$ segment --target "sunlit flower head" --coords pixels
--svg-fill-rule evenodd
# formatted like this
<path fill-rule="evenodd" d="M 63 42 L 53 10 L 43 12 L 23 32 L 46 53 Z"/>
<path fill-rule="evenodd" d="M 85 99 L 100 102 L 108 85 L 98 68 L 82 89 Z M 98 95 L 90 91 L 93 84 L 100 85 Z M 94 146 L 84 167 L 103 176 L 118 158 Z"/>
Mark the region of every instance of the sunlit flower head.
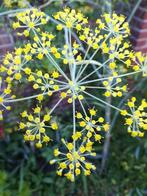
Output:
<path fill-rule="evenodd" d="M 22 77 L 22 71 L 25 71 L 25 69 L 27 70 L 28 69 L 27 73 L 31 72 L 30 68 L 29 68 L 26 69 L 26 64 L 30 61 L 32 60 L 32 58 L 31 53 L 30 55 L 28 48 L 31 46 L 28 44 L 24 47 L 26 48 L 19 48 L 15 49 L 15 51 L 11 53 L 9 51 L 6 55 L 3 60 L 3 64 L 0 68 L 0 72 L 5 73 L 6 71 L 7 75 L 6 82 L 10 83 L 13 79 L 18 80 L 20 80 Z"/>
<path fill-rule="evenodd" d="M 146 55 L 142 55 L 141 52 L 136 52 L 133 58 L 134 62 L 134 63 L 133 69 L 136 71 L 142 71 L 143 75 L 143 76 L 147 76 L 147 56 Z"/>
<path fill-rule="evenodd" d="M 38 10 L 39 9 L 34 8 L 33 9 L 29 9 L 23 12 L 17 14 L 16 16 L 18 21 L 13 23 L 13 27 L 14 29 L 19 28 L 26 29 L 22 32 L 24 33 L 19 33 L 19 35 L 25 35 L 26 37 L 29 36 L 30 30 L 32 30 L 36 29 L 41 25 L 43 25 L 47 23 L 49 19 L 49 17 L 46 17 L 45 13 Z"/>
<path fill-rule="evenodd" d="M 12 89 L 11 91 L 11 86 L 10 84 L 6 85 L 5 86 L 1 77 L 0 78 L 0 111 L 2 111 L 6 109 L 6 110 L 10 110 L 11 108 L 11 106 L 9 106 L 9 101 L 15 98 L 15 95 L 11 95 Z"/>
<path fill-rule="evenodd" d="M 96 169 L 96 167 L 91 163 L 87 160 L 89 158 L 87 157 L 96 156 L 96 154 L 97 153 L 93 152 L 93 142 L 85 138 L 84 138 L 82 143 L 75 149 L 74 148 L 74 143 L 66 142 L 63 138 L 62 141 L 66 148 L 64 152 L 59 150 L 58 148 L 54 150 L 54 156 L 57 157 L 57 158 L 50 161 L 50 164 L 53 164 L 57 162 L 58 166 L 57 174 L 61 176 L 63 175 L 67 177 L 69 180 L 73 181 L 75 180 L 75 176 L 77 176 L 81 174 L 82 171 L 86 176 L 91 174 L 91 171 Z"/>
<path fill-rule="evenodd" d="M 143 137 L 144 135 L 144 133 L 147 129 L 147 102 L 146 100 L 142 100 L 141 104 L 138 108 L 135 104 L 136 102 L 136 98 L 134 97 L 133 97 L 128 101 L 127 105 L 129 106 L 130 111 L 124 110 L 121 111 L 121 114 L 124 116 L 126 116 L 125 121 L 125 123 L 128 127 L 128 131 L 131 135 L 133 137 Z"/>
<path fill-rule="evenodd" d="M 109 81 L 103 81 L 103 83 L 104 87 L 102 87 L 103 90 L 103 88 L 106 90 L 104 94 L 106 97 L 114 96 L 112 97 L 122 97 L 123 93 L 127 91 L 127 85 L 120 85 L 118 84 L 122 82 L 121 78 L 112 79 L 114 78 L 112 77 L 111 77 L 107 80 Z"/>
<path fill-rule="evenodd" d="M 82 25 L 85 24 L 89 23 L 88 22 L 87 18 L 85 18 L 81 12 L 75 12 L 77 11 L 72 9 L 72 11 L 70 8 L 66 8 L 62 11 L 57 12 L 54 16 L 55 19 L 60 21 L 61 22 L 68 28 L 76 28 L 78 31 L 82 29 Z M 63 27 L 62 24 L 60 24 L 57 26 L 57 30 L 62 30 Z"/>
<path fill-rule="evenodd" d="M 3 3 L 6 8 L 18 7 L 23 8 L 28 7 L 29 1 L 25 0 L 3 0 Z"/>
<path fill-rule="evenodd" d="M 104 30 L 108 32 L 111 32 L 114 36 L 123 35 L 121 36 L 126 37 L 130 32 L 129 26 L 127 22 L 125 22 L 125 17 L 122 15 L 118 16 L 116 13 L 110 14 L 105 13 L 102 17 L 104 20 L 104 21 L 99 19 L 95 22 L 97 23 L 99 28 Z"/>
<path fill-rule="evenodd" d="M 93 108 L 91 109 L 89 109 L 89 115 L 91 116 L 85 116 L 85 117 L 79 112 L 77 112 L 76 116 L 79 120 L 79 124 L 82 129 L 81 133 L 87 132 L 86 133 L 86 137 L 90 139 L 90 138 L 94 138 L 95 141 L 99 141 L 100 142 L 102 138 L 101 131 L 108 131 L 109 129 L 109 124 L 104 122 L 105 121 L 103 117 L 97 117 L 97 111 Z"/>
<path fill-rule="evenodd" d="M 24 117 L 24 121 L 20 122 L 19 127 L 20 129 L 25 130 L 24 139 L 26 141 L 35 142 L 36 147 L 38 148 L 42 148 L 43 144 L 51 141 L 51 139 L 48 135 L 49 130 L 48 130 L 49 128 L 55 130 L 59 129 L 58 128 L 58 126 L 56 122 L 50 121 L 51 119 L 50 113 L 49 112 L 43 115 L 41 115 L 41 107 L 37 106 L 34 110 L 33 114 L 28 114 L 27 111 L 22 112 L 21 115 L 23 119 Z M 50 124 L 48 123 L 50 122 Z"/>

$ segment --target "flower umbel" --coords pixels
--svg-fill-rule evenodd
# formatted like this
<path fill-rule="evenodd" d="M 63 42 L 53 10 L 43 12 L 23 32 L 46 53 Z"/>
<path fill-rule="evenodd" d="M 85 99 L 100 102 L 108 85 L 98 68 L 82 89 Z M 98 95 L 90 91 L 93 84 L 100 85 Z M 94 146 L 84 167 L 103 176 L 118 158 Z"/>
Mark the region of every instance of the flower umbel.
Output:
<path fill-rule="evenodd" d="M 61 138 L 67 137 L 61 140 L 65 147 L 55 149 L 54 154 L 56 158 L 49 162 L 52 164 L 57 162 L 58 166 L 57 174 L 65 176 L 72 181 L 83 171 L 85 175 L 90 175 L 92 171 L 96 169 L 94 165 L 88 161 L 91 157 L 97 155 L 94 151 L 94 146 L 103 141 L 103 133 L 108 132 L 110 126 L 104 118 L 98 113 L 103 112 L 95 106 L 104 108 L 107 106 L 121 113 L 125 118 L 125 123 L 128 127 L 128 132 L 134 137 L 138 136 L 143 138 L 145 130 L 147 130 L 147 115 L 146 111 L 147 105 L 147 101 L 143 100 L 138 108 L 135 106 L 136 100 L 134 97 L 128 101 L 129 111 L 119 108 L 113 104 L 113 98 L 120 100 L 129 92 L 129 87 L 127 90 L 127 79 L 137 74 L 146 76 L 146 56 L 138 52 L 133 52 L 130 48 L 131 44 L 125 40 L 130 34 L 129 26 L 124 17 L 115 13 L 102 15 L 101 19 L 97 19 L 95 27 L 91 26 L 87 18 L 81 13 L 69 8 L 65 8 L 53 15 L 55 17 L 51 21 L 57 23 L 55 33 L 44 31 L 41 27 L 46 24 L 49 18 L 47 14 L 36 9 L 36 7 L 17 14 L 17 20 L 13 24 L 14 29 L 23 29 L 19 35 L 31 36 L 30 37 L 24 47 L 17 48 L 11 53 L 7 53 L 3 60 L 3 64 L 0 69 L 0 73 L 8 85 L 0 96 L 0 104 L 7 109 L 6 103 L 12 102 L 25 101 L 36 98 L 39 102 L 39 106 L 35 106 L 33 114 L 26 111 L 22 112 L 22 116 L 24 119 L 20 124 L 20 129 L 25 129 L 24 139 L 33 143 L 39 148 L 51 141 L 49 129 L 57 130 L 59 127 L 52 116 L 55 109 L 57 109 L 62 101 L 69 103 L 69 111 L 68 115 L 72 113 L 72 124 L 73 132 L 69 131 L 68 134 L 61 131 Z M 11 85 L 18 88 L 20 83 L 22 87 L 24 81 L 29 84 L 29 88 L 32 88 L 33 95 L 27 97 L 17 98 L 9 96 L 11 92 Z M 44 106 L 50 104 L 50 100 L 53 101 L 53 108 L 47 112 L 43 111 Z M 61 114 L 66 116 L 66 103 L 63 111 Z M 58 121 L 62 117 L 58 114 Z M 109 103 L 108 96 L 112 100 Z M 90 109 L 87 112 L 87 104 Z M 65 35 L 60 37 L 61 33 Z M 56 97 L 58 100 L 55 104 Z M 58 40 L 55 39 L 59 36 Z"/>
<path fill-rule="evenodd" d="M 62 143 L 66 146 L 66 152 L 61 152 L 58 148 L 54 150 L 54 156 L 58 158 L 59 159 L 54 159 L 50 161 L 50 164 L 55 164 L 53 163 L 58 162 L 58 167 L 57 174 L 61 176 L 62 176 L 62 174 L 68 178 L 69 180 L 73 181 L 75 180 L 75 176 L 77 176 L 81 174 L 81 171 L 83 171 L 86 176 L 91 174 L 91 171 L 96 169 L 96 168 L 93 164 L 88 161 L 87 162 L 87 157 L 90 156 L 96 156 L 96 154 L 97 153 L 93 152 L 93 142 L 92 142 L 86 138 L 84 138 L 83 141 L 77 149 L 78 150 L 74 149 L 74 142 L 70 143 L 64 141 L 66 140 L 62 139 Z"/>
<path fill-rule="evenodd" d="M 94 138 L 95 141 L 99 141 L 100 142 L 102 138 L 101 134 L 100 134 L 102 130 L 107 131 L 109 130 L 109 125 L 106 123 L 104 123 L 104 118 L 102 117 L 97 118 L 97 119 L 98 120 L 94 120 L 94 116 L 95 118 L 96 119 L 96 113 L 97 113 L 95 109 L 89 109 L 90 117 L 88 116 L 87 115 L 84 119 L 83 115 L 79 112 L 77 112 L 76 117 L 80 120 L 79 125 L 83 128 L 81 132 L 82 134 L 85 130 L 87 132 L 86 135 L 86 137 L 90 139 L 90 138 Z"/>
<path fill-rule="evenodd" d="M 71 10 L 70 8 L 66 8 L 62 11 L 57 12 L 54 16 L 55 19 L 60 21 L 64 23 L 67 28 L 76 28 L 78 31 L 82 29 L 82 25 L 85 24 L 89 23 L 88 22 L 87 18 L 84 17 L 82 13 L 78 12 L 74 11 L 76 10 Z M 59 30 L 62 30 L 62 26 L 61 24 L 57 26 L 58 31 Z"/>
<path fill-rule="evenodd" d="M 23 8 L 28 7 L 29 3 L 29 1 L 25 0 L 3 0 L 3 3 L 6 8 L 18 7 Z"/>
<path fill-rule="evenodd" d="M 25 29 L 23 33 L 19 33 L 19 35 L 29 36 L 30 30 L 31 30 L 35 29 L 41 25 L 43 25 L 47 23 L 49 19 L 49 17 L 46 17 L 45 13 L 38 10 L 39 9 L 33 8 L 34 9 L 29 9 L 24 12 L 16 14 L 18 15 L 16 16 L 18 21 L 13 23 L 13 27 L 14 29 L 19 28 L 28 28 L 26 29 Z M 39 31 L 39 27 L 37 30 Z"/>
<path fill-rule="evenodd" d="M 146 131 L 147 129 L 147 112 L 146 114 L 147 106 L 147 102 L 144 100 L 142 100 L 141 104 L 137 109 L 137 106 L 135 106 L 136 100 L 136 98 L 134 97 L 132 97 L 131 100 L 128 101 L 127 105 L 129 106 L 131 114 L 129 114 L 126 110 L 122 110 L 121 113 L 124 116 L 126 116 L 125 121 L 125 123 L 128 127 L 128 131 L 131 135 L 133 137 L 143 137 L 144 135 L 144 131 Z"/>
<path fill-rule="evenodd" d="M 47 133 L 46 129 L 51 128 L 55 130 L 58 128 L 57 123 L 55 122 L 51 122 L 51 125 L 47 125 L 49 122 L 51 118 L 50 114 L 48 113 L 41 116 L 41 109 L 38 105 L 35 109 L 34 107 L 34 113 L 32 114 L 28 114 L 27 111 L 22 112 L 21 115 L 23 118 L 27 119 L 28 122 L 20 122 L 19 127 L 21 129 L 25 129 L 26 131 L 25 130 L 24 140 L 27 141 L 35 142 L 36 147 L 38 148 L 42 148 L 43 144 L 43 143 L 47 143 L 51 141 L 51 139 L 47 134 Z"/>
<path fill-rule="evenodd" d="M 1 106 L 0 111 L 1 112 L 6 109 L 6 110 L 10 110 L 11 108 L 11 106 L 9 106 L 9 101 L 15 98 L 15 95 L 11 95 L 11 90 L 12 92 L 11 87 L 11 85 L 9 84 L 5 87 L 4 85 L 3 87 L 3 82 L 1 76 L 0 79 L 0 108 Z"/>

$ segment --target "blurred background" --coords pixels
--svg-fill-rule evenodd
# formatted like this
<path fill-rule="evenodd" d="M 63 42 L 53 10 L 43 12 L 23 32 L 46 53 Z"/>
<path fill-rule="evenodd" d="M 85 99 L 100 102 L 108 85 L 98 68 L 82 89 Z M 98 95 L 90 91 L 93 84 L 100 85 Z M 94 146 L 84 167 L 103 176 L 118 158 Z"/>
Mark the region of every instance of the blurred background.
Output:
<path fill-rule="evenodd" d="M 36 150 L 33 145 L 31 146 L 28 144 L 24 143 L 22 134 L 17 132 L 17 128 L 19 120 L 19 114 L 26 106 L 29 107 L 35 104 L 30 101 L 26 103 L 21 103 L 21 109 L 18 104 L 14 104 L 12 112 L 6 113 L 1 121 L 0 128 L 0 196 L 65 196 L 67 195 L 80 196 L 138 196 L 147 195 L 147 142 L 144 137 L 143 139 L 131 138 L 127 132 L 125 127 L 119 124 L 123 121 L 118 114 L 113 115 L 111 118 L 112 123 L 111 132 L 101 144 L 97 146 L 98 155 L 94 161 L 98 169 L 95 173 L 88 177 L 82 176 L 78 177 L 74 183 L 72 183 L 63 178 L 56 176 L 55 167 L 48 164 L 48 162 L 52 157 L 52 152 L 51 145 L 40 150 Z M 14 48 L 22 45 L 22 41 L 17 37 L 16 32 L 12 30 L 11 25 L 12 19 L 11 14 L 7 14 L 10 10 L 23 9 L 29 5 L 38 7 L 50 15 L 59 10 L 63 7 L 68 6 L 75 9 L 81 10 L 84 14 L 90 18 L 91 23 L 102 14 L 106 12 L 110 13 L 114 11 L 119 14 L 124 14 L 130 24 L 131 32 L 130 40 L 134 50 L 147 53 L 147 0 L 77 0 L 55 0 L 46 1 L 44 0 L 30 0 L 22 5 L 20 2 L 23 0 L 0 0 L 0 62 L 2 62 L 3 57 L 7 51 L 12 51 Z M 131 91 L 139 98 L 137 99 L 147 98 L 147 80 L 140 81 L 130 78 L 129 84 Z M 31 91 L 26 84 L 19 93 L 21 98 L 22 93 L 26 95 Z M 60 121 L 60 113 L 63 112 L 63 106 L 60 106 L 60 112 L 57 113 L 59 123 Z M 64 123 L 64 127 L 68 126 L 67 119 L 61 118 Z M 51 25 L 50 28 L 55 29 Z M 116 105 L 124 103 L 116 103 Z M 46 62 L 43 63 L 45 67 Z M 1 14 L 5 12 L 6 14 Z"/>

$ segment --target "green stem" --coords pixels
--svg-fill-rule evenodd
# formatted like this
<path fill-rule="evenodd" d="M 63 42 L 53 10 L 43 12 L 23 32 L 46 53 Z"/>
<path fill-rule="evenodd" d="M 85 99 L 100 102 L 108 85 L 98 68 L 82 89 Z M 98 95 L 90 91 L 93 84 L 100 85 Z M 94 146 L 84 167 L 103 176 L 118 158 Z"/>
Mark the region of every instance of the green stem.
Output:
<path fill-rule="evenodd" d="M 84 63 L 85 61 L 86 63 L 86 64 L 88 63 L 84 60 L 87 58 L 88 54 L 89 51 L 91 47 L 89 45 L 86 51 L 84 51 L 85 53 L 85 55 L 80 67 L 77 74 L 77 77 L 79 77 L 79 75 L 82 70 Z M 80 45 L 82 46 L 81 43 Z M 77 65 L 78 65 L 78 64 L 77 63 Z"/>
<path fill-rule="evenodd" d="M 29 9 L 27 8 L 23 9 L 21 9 L 11 10 L 0 13 L 0 16 L 8 15 L 11 14 L 21 12 Z"/>
<path fill-rule="evenodd" d="M 62 97 L 60 100 L 59 98 L 59 100 L 50 111 L 50 114 L 53 112 L 63 99 Z"/>
<path fill-rule="evenodd" d="M 87 63 L 90 64 L 94 64 L 99 66 L 103 65 L 101 63 L 94 60 L 84 60 L 82 61 L 76 62 L 76 65 L 87 64 Z"/>
<path fill-rule="evenodd" d="M 23 101 L 35 98 L 39 96 L 41 94 L 36 94 L 38 95 L 35 95 L 27 97 L 15 99 L 3 101 L 6 103 L 11 103 L 16 102 Z M 48 94 L 46 93 L 42 94 L 44 95 Z"/>
<path fill-rule="evenodd" d="M 4 103 L 10 103 L 22 101 L 32 99 L 38 97 L 40 95 L 46 95 L 49 93 L 47 91 L 46 93 L 42 93 L 42 94 L 41 93 L 39 94 L 27 97 L 15 99 L 9 100 L 4 100 Z M 51 92 L 57 92 L 65 89 L 68 87 L 65 87 L 58 90 L 54 91 Z"/>
<path fill-rule="evenodd" d="M 108 63 L 109 59 L 107 61 L 102 64 L 97 68 L 89 74 L 86 76 L 81 80 L 78 82 L 80 83 L 85 80 L 85 79 L 89 77 L 99 70 L 107 63 Z"/>
<path fill-rule="evenodd" d="M 89 83 L 91 83 L 99 81 L 108 80 L 110 77 L 114 79 L 115 78 L 119 78 L 132 75 L 142 72 L 142 70 L 139 70 L 139 71 L 128 73 L 116 76 L 111 76 L 103 78 L 91 80 L 84 82 L 80 83 L 81 85 Z"/>
<path fill-rule="evenodd" d="M 76 116 L 75 111 L 75 99 L 73 99 L 73 134 L 77 133 L 76 132 L 76 121 L 75 114 Z M 74 153 L 76 150 L 76 141 L 74 139 Z"/>
<path fill-rule="evenodd" d="M 85 116 L 87 116 L 87 114 L 83 104 L 81 100 L 79 99 L 78 99 L 83 111 Z"/>
<path fill-rule="evenodd" d="M 132 11 L 130 15 L 129 16 L 128 21 L 127 19 L 128 23 L 130 23 L 134 15 L 142 1 L 143 0 L 138 0 L 138 1 Z"/>
<path fill-rule="evenodd" d="M 92 95 L 89 93 L 85 91 L 82 92 L 93 98 L 108 106 L 109 106 L 114 109 L 120 111 L 122 111 L 120 109 L 108 103 L 93 95 Z"/>

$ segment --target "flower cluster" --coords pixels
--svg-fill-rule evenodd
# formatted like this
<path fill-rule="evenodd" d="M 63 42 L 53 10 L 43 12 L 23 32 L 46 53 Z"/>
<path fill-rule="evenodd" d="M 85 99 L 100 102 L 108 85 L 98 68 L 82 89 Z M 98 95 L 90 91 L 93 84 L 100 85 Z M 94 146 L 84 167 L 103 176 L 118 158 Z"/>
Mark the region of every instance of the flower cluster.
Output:
<path fill-rule="evenodd" d="M 16 97 L 15 95 L 11 95 L 12 89 L 11 91 L 11 86 L 9 83 L 6 87 L 6 85 L 3 85 L 3 82 L 1 76 L 0 79 L 0 108 L 1 106 L 0 111 L 1 114 L 4 109 L 9 110 L 11 109 L 11 106 L 8 105 L 10 101 L 11 100 L 15 98 Z"/>
<path fill-rule="evenodd" d="M 107 80 L 109 81 L 103 81 L 104 89 L 105 87 L 106 91 L 104 94 L 106 97 L 110 97 L 111 96 L 115 97 L 119 96 L 117 97 L 122 97 L 124 91 L 125 93 L 127 90 L 127 85 L 119 86 L 116 85 L 123 81 L 120 79 L 122 78 L 118 78 L 114 79 L 111 77 Z"/>
<path fill-rule="evenodd" d="M 67 138 L 61 131 L 62 145 L 53 151 L 56 158 L 50 161 L 51 164 L 56 163 L 58 164 L 57 174 L 65 176 L 72 181 L 83 171 L 85 175 L 90 175 L 91 171 L 96 169 L 94 165 L 87 160 L 96 155 L 94 146 L 103 141 L 103 136 L 109 129 L 110 125 L 102 116 L 97 117 L 100 110 L 96 110 L 95 101 L 102 107 L 109 107 L 118 111 L 125 117 L 125 123 L 128 127 L 128 132 L 134 137 L 138 136 L 143 138 L 144 132 L 147 128 L 147 115 L 146 111 L 147 105 L 147 101 L 144 99 L 138 109 L 135 105 L 136 99 L 133 98 L 127 102 L 131 112 L 121 109 L 112 104 L 108 97 L 121 99 L 129 90 L 127 87 L 127 78 L 136 74 L 147 76 L 147 57 L 139 52 L 133 52 L 130 48 L 131 44 L 124 39 L 129 36 L 130 32 L 128 24 L 125 20 L 125 16 L 119 16 L 115 13 L 111 14 L 104 14 L 101 18 L 96 21 L 95 27 L 91 27 L 86 17 L 80 12 L 67 8 L 54 14 L 54 18 L 50 21 L 56 21 L 55 28 L 60 32 L 64 27 L 64 31 L 56 34 L 42 30 L 40 27 L 47 23 L 49 16 L 34 7 L 16 15 L 17 20 L 13 24 L 14 29 L 19 29 L 21 35 L 30 36 L 30 38 L 27 42 L 24 47 L 17 48 L 11 53 L 7 53 L 0 68 L 0 73 L 6 82 L 8 87 L 1 90 L 0 103 L 3 108 L 10 109 L 7 105 L 12 102 L 25 101 L 36 98 L 39 106 L 35 106 L 33 114 L 25 111 L 20 114 L 25 119 L 19 124 L 19 128 L 25 130 L 24 139 L 33 143 L 39 148 L 43 147 L 44 142 L 47 144 L 52 140 L 50 136 L 48 129 L 56 130 L 58 126 L 53 117 L 54 110 L 61 104 L 63 100 L 69 104 L 70 112 L 72 115 L 72 124 L 73 132 L 69 131 Z M 26 81 L 32 89 L 33 95 L 21 98 L 16 98 L 10 95 L 11 91 L 11 85 L 15 87 L 19 90 L 19 84 Z M 50 103 L 50 99 L 55 101 L 57 96 L 58 100 L 54 105 L 50 104 L 49 112 L 44 112 L 43 102 Z M 61 44 L 56 41 L 56 37 L 62 33 L 65 35 L 60 37 Z M 85 106 L 91 98 L 89 109 Z M 101 55 L 105 56 L 105 58 L 96 58 Z"/>
<path fill-rule="evenodd" d="M 34 8 L 33 9 L 27 10 L 24 12 L 16 14 L 18 15 L 16 16 L 18 21 L 13 23 L 13 27 L 14 29 L 19 28 L 24 28 L 26 29 L 22 32 L 24 33 L 19 33 L 19 35 L 23 35 L 27 37 L 29 36 L 30 30 L 38 29 L 37 30 L 37 31 L 41 30 L 38 28 L 38 26 L 43 25 L 47 23 L 49 19 L 49 17 L 46 17 L 45 13 L 38 10 L 39 9 Z"/>
<path fill-rule="evenodd" d="M 60 21 L 68 28 L 76 28 L 78 31 L 81 30 L 83 25 L 88 23 L 88 22 L 87 18 L 84 17 L 82 13 L 78 12 L 78 14 L 75 10 L 71 10 L 70 8 L 66 8 L 62 11 L 57 12 L 54 16 L 55 19 Z M 63 26 L 64 25 L 61 24 L 57 25 L 57 30 L 62 30 Z"/>
<path fill-rule="evenodd" d="M 108 123 L 104 123 L 104 118 L 102 117 L 100 117 L 96 120 L 94 120 L 94 117 L 96 117 L 96 110 L 94 109 L 89 109 L 90 116 L 91 117 L 87 116 L 84 118 L 82 114 L 79 112 L 77 112 L 76 117 L 80 120 L 79 125 L 83 128 L 81 132 L 82 134 L 85 130 L 87 132 L 86 135 L 86 137 L 90 139 L 90 138 L 94 137 L 95 142 L 96 141 L 99 141 L 100 142 L 102 138 L 101 133 L 100 135 L 100 131 L 105 130 L 103 131 L 108 131 L 109 129 L 109 125 Z"/>
<path fill-rule="evenodd" d="M 147 76 L 147 56 L 146 55 L 142 55 L 141 52 L 136 52 L 133 58 L 134 62 L 133 70 L 134 69 L 136 71 L 140 71 L 140 69 L 143 73 L 143 76 Z"/>
<path fill-rule="evenodd" d="M 76 43 L 76 40 L 72 45 L 72 42 L 70 47 L 66 44 L 65 46 L 64 44 L 63 51 L 62 49 L 60 56 L 61 54 L 61 58 L 62 60 L 64 65 L 70 64 L 74 64 L 73 63 L 76 58 L 76 60 L 78 64 L 81 60 L 82 62 L 82 55 L 81 53 L 79 44 Z M 51 52 L 54 54 L 55 47 L 53 48 L 51 48 Z M 57 47 L 56 50 L 57 51 L 58 51 Z"/>
<path fill-rule="evenodd" d="M 26 0 L 3 0 L 3 3 L 6 8 L 18 7 L 23 8 L 28 7 L 28 3 L 30 3 Z"/>
<path fill-rule="evenodd" d="M 90 27 L 84 27 L 80 33 L 79 39 L 89 46 L 90 47 L 96 50 L 97 49 L 98 49 L 100 45 L 99 45 L 101 41 L 105 38 L 105 35 L 101 35 L 100 32 L 101 31 L 97 28 L 95 28 L 94 32 L 91 28 L 90 30 Z"/>
<path fill-rule="evenodd" d="M 123 37 L 127 37 L 130 32 L 129 26 L 127 22 L 125 22 L 125 17 L 123 15 L 119 16 L 115 13 L 114 13 L 111 15 L 106 13 L 106 14 L 103 15 L 103 20 L 105 21 L 103 21 L 99 19 L 97 19 L 96 23 L 97 23 L 99 28 L 112 33 L 115 36 L 122 35 Z"/>
<path fill-rule="evenodd" d="M 125 123 L 128 127 L 128 133 L 130 133 L 132 137 L 143 137 L 144 135 L 144 131 L 146 131 L 147 129 L 147 113 L 145 112 L 147 109 L 147 101 L 143 100 L 142 100 L 141 104 L 138 108 L 135 106 L 136 98 L 134 97 L 132 97 L 130 101 L 129 99 L 127 105 L 129 106 L 131 114 L 126 110 L 122 110 L 121 113 L 124 116 L 126 116 L 125 121 Z"/>
<path fill-rule="evenodd" d="M 34 81 L 34 83 L 33 87 L 35 90 L 39 89 L 44 92 L 43 93 L 43 94 L 47 92 L 48 95 L 51 96 L 53 92 L 51 91 L 56 90 L 56 91 L 59 90 L 59 85 L 61 84 L 57 85 L 59 84 L 55 84 L 57 83 L 56 80 L 59 76 L 59 73 L 56 71 L 53 72 L 51 76 L 53 77 L 50 77 L 50 75 L 46 73 L 45 72 L 44 76 L 41 70 L 39 70 L 35 73 L 33 73 L 29 75 L 28 80 L 29 81 Z"/>
<path fill-rule="evenodd" d="M 92 142 L 86 138 L 84 138 L 82 143 L 81 143 L 77 149 L 74 149 L 74 145 L 73 142 L 65 142 L 65 140 L 63 138 L 62 141 L 66 148 L 66 152 L 61 152 L 58 148 L 54 150 L 54 156 L 58 158 L 59 159 L 54 159 L 50 161 L 50 164 L 55 164 L 53 163 L 58 162 L 59 166 L 57 171 L 57 175 L 62 176 L 63 173 L 69 180 L 73 181 L 75 180 L 75 176 L 77 176 L 81 174 L 81 171 L 83 171 L 86 176 L 91 174 L 91 171 L 96 169 L 96 167 L 86 159 L 90 156 L 96 156 L 96 154 L 97 153 L 93 152 L 93 142 Z"/>
<path fill-rule="evenodd" d="M 30 51 L 33 56 L 34 53 L 38 59 L 42 60 L 45 55 L 49 53 L 47 52 L 51 52 L 54 53 L 54 56 L 57 57 L 61 55 L 57 52 L 57 50 L 55 51 L 54 47 L 51 47 L 52 40 L 53 40 L 55 36 L 51 33 L 45 32 L 39 32 L 37 36 L 36 34 L 34 37 L 34 42 L 31 46 L 31 50 Z"/>
<path fill-rule="evenodd" d="M 51 119 L 51 117 L 49 113 L 45 114 L 42 118 L 41 113 L 41 109 L 38 105 L 35 109 L 34 107 L 34 112 L 32 116 L 32 114 L 28 114 L 27 111 L 22 112 L 21 114 L 22 118 L 28 119 L 26 120 L 29 122 L 20 122 L 19 127 L 21 129 L 25 129 L 26 131 L 25 130 L 24 140 L 27 141 L 35 141 L 37 149 L 38 148 L 42 148 L 43 144 L 43 143 L 47 143 L 52 140 L 50 138 L 46 133 L 47 132 L 46 129 L 48 128 L 52 128 L 53 130 L 57 130 L 58 128 L 58 126 L 56 122 L 51 122 L 51 125 L 46 125 Z"/>
<path fill-rule="evenodd" d="M 8 83 L 12 83 L 10 82 L 15 79 L 16 80 L 20 80 L 22 77 L 22 71 L 29 73 L 32 71 L 30 69 L 25 67 L 26 64 L 32 60 L 32 56 L 29 51 L 29 49 L 28 49 L 30 45 L 28 44 L 24 47 L 26 48 L 18 48 L 12 53 L 7 53 L 3 60 L 3 64 L 0 68 L 0 72 L 8 73 L 7 74 L 6 82 Z"/>

